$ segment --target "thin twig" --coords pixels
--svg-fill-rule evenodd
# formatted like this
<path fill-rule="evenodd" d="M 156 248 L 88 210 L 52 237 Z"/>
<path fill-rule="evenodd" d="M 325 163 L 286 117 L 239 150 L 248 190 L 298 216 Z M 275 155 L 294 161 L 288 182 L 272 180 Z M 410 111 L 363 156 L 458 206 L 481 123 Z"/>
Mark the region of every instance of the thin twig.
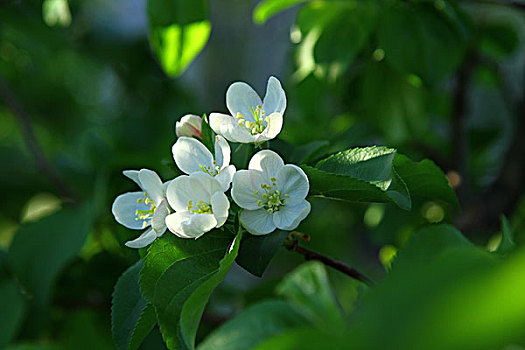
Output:
<path fill-rule="evenodd" d="M 0 98 L 12 112 L 19 122 L 24 138 L 26 144 L 34 158 L 38 167 L 49 179 L 60 193 L 64 200 L 74 202 L 75 198 L 72 191 L 60 175 L 50 163 L 45 156 L 35 136 L 28 114 L 7 84 L 0 78 Z"/>
<path fill-rule="evenodd" d="M 300 245 L 297 240 L 291 240 L 285 245 L 288 250 L 296 252 L 304 256 L 306 260 L 316 260 L 321 262 L 326 265 L 331 267 L 349 276 L 370 286 L 375 284 L 375 282 L 365 275 L 354 268 L 340 261 L 313 251 Z"/>

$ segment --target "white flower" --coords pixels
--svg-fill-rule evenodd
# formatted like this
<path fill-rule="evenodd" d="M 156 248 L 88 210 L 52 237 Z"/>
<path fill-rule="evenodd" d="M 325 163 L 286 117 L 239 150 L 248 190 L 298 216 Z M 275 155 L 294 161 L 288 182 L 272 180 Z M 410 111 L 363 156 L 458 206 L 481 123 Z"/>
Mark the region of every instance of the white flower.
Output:
<path fill-rule="evenodd" d="M 226 101 L 227 107 L 231 115 L 216 113 L 210 114 L 210 126 L 216 133 L 223 136 L 230 142 L 251 143 L 256 143 L 266 141 L 274 138 L 280 133 L 283 123 L 283 114 L 286 108 L 286 95 L 278 79 L 272 76 L 268 79 L 266 94 L 262 102 L 257 93 L 247 84 L 243 82 L 234 82 L 228 89 L 226 95 Z"/>
<path fill-rule="evenodd" d="M 248 170 L 238 170 L 234 176 L 231 194 L 233 199 L 243 210 L 240 217 L 240 221 L 247 231 L 255 235 L 262 235 L 270 233 L 276 229 L 289 230 L 294 230 L 299 224 L 310 212 L 311 207 L 309 202 L 305 200 L 309 190 L 309 181 L 303 170 L 295 165 L 285 164 L 278 154 L 270 150 L 262 150 L 253 156 L 249 163 Z"/>
<path fill-rule="evenodd" d="M 216 136 L 215 147 L 215 156 L 213 156 L 206 146 L 196 139 L 185 137 L 180 137 L 172 148 L 173 157 L 178 168 L 186 174 L 203 173 L 215 179 L 221 184 L 223 191 L 226 191 L 229 187 L 236 169 L 234 165 L 229 165 L 230 159 L 230 147 L 227 141 L 222 136 Z"/>
<path fill-rule="evenodd" d="M 177 120 L 175 128 L 176 130 L 176 136 L 178 137 L 185 136 L 190 137 L 194 136 L 201 137 L 202 135 L 201 130 L 202 122 L 202 118 L 195 115 L 190 114 L 183 116 L 178 122 Z"/>
<path fill-rule="evenodd" d="M 167 189 L 167 198 L 170 205 L 176 212 L 166 217 L 166 224 L 169 230 L 176 235 L 183 238 L 197 238 L 214 228 L 221 227 L 227 220 L 230 204 L 219 182 L 213 178 L 203 173 L 194 173 L 188 176 L 184 175 L 178 177 L 171 182 Z"/>
<path fill-rule="evenodd" d="M 147 169 L 143 169 L 139 171 L 133 170 L 127 170 L 122 173 L 138 184 L 142 191 L 135 192 L 129 192 L 118 196 L 113 203 L 112 212 L 117 222 L 128 228 L 137 230 L 144 229 L 150 226 L 144 233 L 134 240 L 126 242 L 125 245 L 132 248 L 141 248 L 146 246 L 153 242 L 156 238 L 162 236 L 166 230 L 165 218 L 169 215 L 169 208 L 165 196 L 165 190 L 167 183 L 163 184 L 158 175 L 153 171 Z"/>

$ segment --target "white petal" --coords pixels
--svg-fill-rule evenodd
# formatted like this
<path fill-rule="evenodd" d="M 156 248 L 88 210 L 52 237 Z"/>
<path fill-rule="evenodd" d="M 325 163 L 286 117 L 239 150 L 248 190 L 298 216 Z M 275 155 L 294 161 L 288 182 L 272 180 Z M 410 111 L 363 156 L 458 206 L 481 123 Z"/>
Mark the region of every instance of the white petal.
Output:
<path fill-rule="evenodd" d="M 167 189 L 172 180 L 170 180 L 163 183 L 163 192 L 166 193 L 167 191 Z"/>
<path fill-rule="evenodd" d="M 146 169 L 141 169 L 138 175 L 143 190 L 147 193 L 148 197 L 152 199 L 157 206 L 164 198 L 164 192 L 162 180 L 160 178 L 154 171 Z"/>
<path fill-rule="evenodd" d="M 137 170 L 124 170 L 123 173 L 123 175 L 134 181 L 138 186 L 142 188 L 142 186 L 140 182 L 138 174 L 139 174 L 139 171 Z"/>
<path fill-rule="evenodd" d="M 171 214 L 166 217 L 166 224 L 169 230 L 176 235 L 182 238 L 196 238 L 216 227 L 217 221 L 213 214 L 195 214 L 187 212 L 176 212 L 178 213 Z"/>
<path fill-rule="evenodd" d="M 259 209 L 257 210 L 243 210 L 240 216 L 240 220 L 244 228 L 249 232 L 254 235 L 264 235 L 270 233 L 274 231 L 276 227 L 272 219 L 272 214 L 268 213 L 266 209 Z"/>
<path fill-rule="evenodd" d="M 215 192 L 222 192 L 222 187 L 220 183 L 212 177 L 203 173 L 195 173 L 188 176 L 180 176 L 173 180 L 168 187 L 167 194 L 167 198 L 170 205 L 175 211 L 185 211 L 190 200 L 195 204 L 200 201 L 210 203 L 211 197 Z"/>
<path fill-rule="evenodd" d="M 236 82 L 231 84 L 227 91 L 226 96 L 226 101 L 227 107 L 230 112 L 232 116 L 236 117 L 238 113 L 242 113 L 244 120 L 254 121 L 250 108 L 256 109 L 258 105 L 262 105 L 262 102 L 258 94 L 247 84 L 243 82 Z"/>
<path fill-rule="evenodd" d="M 149 210 L 151 205 L 146 205 L 142 203 L 137 203 L 138 199 L 144 199 L 144 192 L 129 192 L 118 196 L 113 203 L 112 208 L 112 212 L 117 222 L 128 228 L 137 230 L 143 228 L 143 220 L 136 220 L 136 210 Z"/>
<path fill-rule="evenodd" d="M 267 88 L 263 103 L 263 109 L 267 115 L 276 112 L 283 115 L 287 104 L 286 95 L 278 79 L 272 76 L 268 79 Z"/>
<path fill-rule="evenodd" d="M 293 199 L 303 199 L 307 196 L 309 189 L 309 182 L 307 177 L 303 170 L 297 166 L 292 164 L 287 164 L 280 169 L 276 176 L 277 182 L 276 180 L 277 187 L 283 195 L 285 194 L 289 195 Z"/>
<path fill-rule="evenodd" d="M 230 161 L 231 151 L 230 147 L 227 141 L 221 136 L 217 135 L 214 148 L 215 148 L 215 159 L 216 165 L 217 165 L 222 169 L 229 165 Z"/>
<path fill-rule="evenodd" d="M 157 235 L 158 236 L 162 235 L 166 230 L 165 218 L 170 214 L 168 204 L 166 200 L 163 200 L 157 207 L 151 221 L 151 225 Z"/>
<path fill-rule="evenodd" d="M 250 210 L 255 210 L 261 208 L 257 204 L 262 197 L 263 189 L 259 186 L 263 183 L 267 183 L 261 171 L 255 170 L 239 170 L 234 174 L 231 193 L 233 200 L 242 208 Z"/>
<path fill-rule="evenodd" d="M 224 114 L 216 113 L 210 113 L 210 126 L 216 134 L 222 135 L 226 139 L 231 142 L 248 143 L 253 143 L 256 139 L 256 135 L 252 135 L 245 127 L 239 126 L 236 119 L 230 116 Z"/>
<path fill-rule="evenodd" d="M 154 230 L 150 228 L 134 240 L 126 242 L 125 244 L 127 247 L 134 248 L 141 248 L 145 247 L 153 242 L 157 237 Z"/>
<path fill-rule="evenodd" d="M 200 166 L 213 168 L 213 158 L 211 152 L 199 141 L 195 139 L 187 137 L 180 137 L 172 148 L 172 153 L 177 167 L 183 172 L 187 174 L 198 172 L 202 172 Z"/>
<path fill-rule="evenodd" d="M 282 159 L 276 152 L 269 150 L 263 150 L 256 153 L 251 159 L 248 168 L 250 169 L 262 171 L 264 179 L 268 182 L 266 183 L 271 185 L 270 177 L 276 177 L 278 171 L 285 165 Z"/>
<path fill-rule="evenodd" d="M 189 137 L 196 136 L 201 137 L 202 118 L 196 115 L 189 114 L 184 116 L 180 119 L 181 120 L 176 122 L 176 136 L 178 137 L 185 136 Z"/>
<path fill-rule="evenodd" d="M 257 142 L 261 142 L 273 139 L 281 132 L 283 123 L 283 115 L 279 113 L 274 113 L 268 116 L 268 123 L 266 127 L 263 132 L 257 135 Z"/>
<path fill-rule="evenodd" d="M 211 201 L 210 203 L 212 208 L 213 214 L 217 221 L 217 228 L 222 226 L 226 221 L 228 217 L 230 204 L 226 195 L 222 192 L 217 192 L 211 197 Z"/>
<path fill-rule="evenodd" d="M 227 191 L 229 187 L 233 177 L 236 171 L 236 169 L 234 165 L 229 165 L 220 171 L 215 177 L 216 180 L 221 184 L 222 188 L 223 191 Z"/>
<path fill-rule="evenodd" d="M 303 219 L 307 217 L 311 210 L 311 206 L 309 202 L 304 199 L 295 205 L 286 205 L 280 208 L 281 209 L 273 214 L 273 221 L 277 228 L 290 231 L 295 229 Z"/>

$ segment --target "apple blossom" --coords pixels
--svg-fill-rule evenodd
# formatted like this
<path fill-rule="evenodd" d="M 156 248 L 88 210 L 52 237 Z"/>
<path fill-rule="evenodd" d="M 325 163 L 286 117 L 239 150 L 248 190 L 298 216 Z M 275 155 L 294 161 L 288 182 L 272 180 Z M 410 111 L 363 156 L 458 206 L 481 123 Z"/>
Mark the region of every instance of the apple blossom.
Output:
<path fill-rule="evenodd" d="M 176 212 L 166 217 L 166 224 L 169 230 L 176 235 L 182 238 L 197 238 L 214 228 L 220 228 L 226 221 L 228 216 L 230 204 L 220 183 L 214 178 L 201 172 L 189 175 L 183 175 L 176 178 L 170 183 L 167 189 L 167 198 L 170 205 Z"/>
<path fill-rule="evenodd" d="M 262 150 L 255 154 L 249 162 L 248 170 L 238 171 L 234 174 L 231 194 L 233 199 L 243 210 L 240 216 L 240 221 L 247 231 L 255 235 L 262 235 L 270 233 L 276 229 L 289 230 L 295 229 L 299 224 L 310 212 L 311 207 L 309 202 L 305 199 L 309 190 L 309 181 L 303 170 L 295 165 L 285 164 L 278 154 L 270 150 Z"/>
<path fill-rule="evenodd" d="M 202 137 L 201 129 L 202 123 L 202 118 L 196 115 L 189 114 L 184 116 L 178 122 L 177 120 L 175 128 L 176 130 L 176 136 L 179 137 L 185 136 L 188 137 L 196 136 L 197 137 Z"/>
<path fill-rule="evenodd" d="M 126 242 L 125 245 L 132 248 L 141 248 L 146 246 L 153 242 L 156 238 L 162 236 L 166 230 L 165 218 L 169 213 L 168 203 L 165 196 L 165 190 L 166 186 L 155 172 L 147 169 L 141 169 L 140 171 L 134 170 L 127 170 L 123 172 L 125 176 L 136 182 L 142 191 L 124 193 L 118 196 L 113 203 L 112 212 L 117 222 L 128 228 L 138 230 L 148 228 L 144 233 L 134 240 Z"/>
<path fill-rule="evenodd" d="M 223 191 L 226 191 L 229 187 L 236 169 L 234 165 L 230 165 L 230 147 L 227 141 L 222 136 L 215 136 L 215 156 L 199 141 L 195 139 L 187 137 L 180 137 L 172 147 L 172 151 L 175 162 L 179 169 L 186 174 L 199 173 L 203 173 L 215 179 L 221 184 Z"/>
<path fill-rule="evenodd" d="M 231 115 L 216 113 L 210 113 L 210 125 L 214 132 L 225 137 L 229 142 L 252 143 L 257 143 L 269 140 L 274 138 L 280 133 L 283 123 L 283 114 L 286 108 L 286 95 L 278 79 L 272 76 L 268 79 L 266 94 L 262 103 L 258 94 L 247 84 L 243 82 L 234 82 L 228 89 L 226 95 L 226 101 L 227 107 Z"/>

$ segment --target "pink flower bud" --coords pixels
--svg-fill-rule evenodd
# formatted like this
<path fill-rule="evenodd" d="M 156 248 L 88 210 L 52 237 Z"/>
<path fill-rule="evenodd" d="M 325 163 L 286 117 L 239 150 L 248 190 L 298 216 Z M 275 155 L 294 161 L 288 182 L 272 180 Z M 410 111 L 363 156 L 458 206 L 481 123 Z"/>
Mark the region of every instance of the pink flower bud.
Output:
<path fill-rule="evenodd" d="M 175 127 L 176 131 L 176 136 L 179 137 L 184 136 L 189 137 L 196 136 L 200 138 L 202 136 L 201 132 L 202 118 L 196 115 L 189 114 L 184 116 L 177 122 Z"/>

